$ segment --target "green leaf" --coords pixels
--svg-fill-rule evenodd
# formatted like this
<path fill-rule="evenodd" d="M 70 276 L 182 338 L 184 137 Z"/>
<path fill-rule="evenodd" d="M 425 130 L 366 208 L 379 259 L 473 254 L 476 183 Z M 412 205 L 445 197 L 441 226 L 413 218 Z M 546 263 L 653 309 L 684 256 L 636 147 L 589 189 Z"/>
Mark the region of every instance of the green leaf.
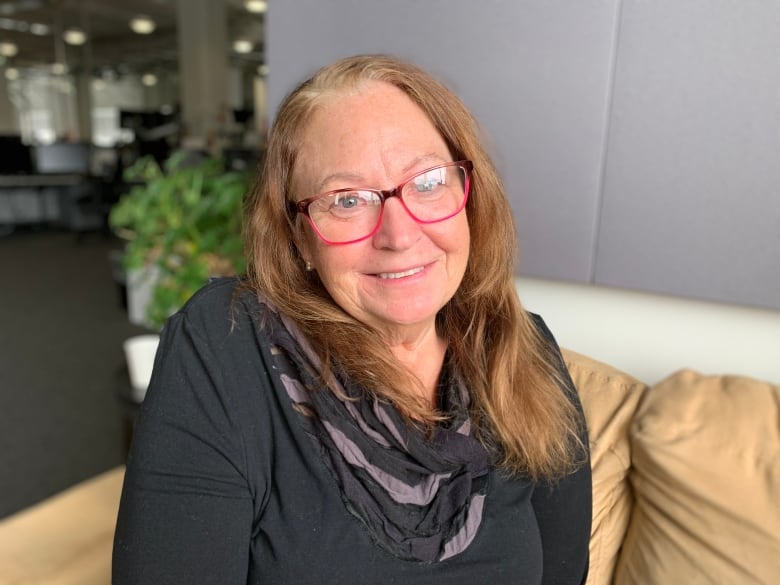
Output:
<path fill-rule="evenodd" d="M 157 328 L 209 279 L 210 266 L 231 266 L 236 274 L 243 273 L 245 266 L 241 233 L 243 200 L 250 187 L 251 177 L 249 173 L 225 172 L 222 159 L 206 158 L 199 165 L 184 164 L 188 153 L 173 154 L 161 167 L 151 157 L 139 160 L 125 172 L 126 179 L 138 183 L 111 209 L 108 223 L 127 241 L 123 256 L 125 266 L 132 269 L 155 263 L 161 267 L 162 275 L 155 289 L 148 316 Z"/>

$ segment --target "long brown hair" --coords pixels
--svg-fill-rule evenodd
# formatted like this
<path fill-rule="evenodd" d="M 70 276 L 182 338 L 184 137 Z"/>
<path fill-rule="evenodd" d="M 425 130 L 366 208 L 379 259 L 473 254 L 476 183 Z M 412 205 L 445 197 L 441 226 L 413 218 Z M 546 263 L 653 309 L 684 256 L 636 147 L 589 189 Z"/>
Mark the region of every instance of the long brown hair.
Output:
<path fill-rule="evenodd" d="M 299 325 L 326 364 L 334 362 L 357 381 L 392 402 L 413 419 L 433 423 L 442 415 L 414 398 L 408 387 L 417 381 L 389 352 L 375 331 L 350 316 L 331 299 L 314 272 L 308 272 L 294 243 L 298 224 L 286 208 L 292 199 L 291 184 L 307 122 L 323 101 L 353 90 L 368 81 L 381 81 L 399 88 L 427 115 L 448 146 L 453 160 L 472 160 L 474 167 L 471 190 L 466 210 L 471 236 L 471 252 L 464 277 L 456 294 L 437 316 L 437 332 L 449 341 L 449 350 L 464 376 L 472 394 L 473 420 L 481 438 L 499 449 L 503 468 L 537 478 L 560 478 L 584 460 L 579 434 L 583 422 L 567 396 L 561 391 L 556 359 L 521 305 L 515 287 L 516 238 L 511 209 L 496 170 L 480 142 L 477 124 L 463 103 L 448 88 L 414 65 L 387 55 L 363 55 L 344 59 L 322 69 L 299 86 L 282 102 L 269 136 L 263 170 L 247 201 L 245 213 L 245 238 L 249 285 L 264 294 Z"/>

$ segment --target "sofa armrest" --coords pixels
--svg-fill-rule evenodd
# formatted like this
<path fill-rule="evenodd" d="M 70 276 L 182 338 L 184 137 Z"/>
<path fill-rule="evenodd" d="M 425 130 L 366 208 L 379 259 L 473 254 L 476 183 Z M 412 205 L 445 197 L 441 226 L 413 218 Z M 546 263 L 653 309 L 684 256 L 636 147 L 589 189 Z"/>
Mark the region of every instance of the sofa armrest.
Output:
<path fill-rule="evenodd" d="M 619 552 L 629 521 L 632 504 L 632 498 L 628 477 L 631 461 L 629 438 L 629 428 L 640 397 L 647 387 L 643 382 L 613 367 L 570 350 L 563 349 L 564 358 L 582 403 L 588 428 L 593 479 L 593 512 L 588 585 L 607 585 L 611 584 Z"/>

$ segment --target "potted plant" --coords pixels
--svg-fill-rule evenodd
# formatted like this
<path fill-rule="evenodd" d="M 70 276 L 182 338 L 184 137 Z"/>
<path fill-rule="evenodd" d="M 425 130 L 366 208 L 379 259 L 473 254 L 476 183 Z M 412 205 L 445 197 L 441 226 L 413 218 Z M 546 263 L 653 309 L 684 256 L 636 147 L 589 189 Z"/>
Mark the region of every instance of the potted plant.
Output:
<path fill-rule="evenodd" d="M 251 176 L 248 172 L 225 171 L 223 159 L 207 156 L 194 165 L 185 152 L 175 154 L 161 166 L 151 157 L 139 159 L 125 174 L 125 179 L 135 185 L 110 211 L 109 224 L 125 242 L 122 259 L 127 275 L 128 298 L 134 285 L 145 284 L 150 289 L 148 306 L 145 311 L 145 324 L 156 329 L 211 277 L 239 274 L 244 271 L 241 234 L 241 220 L 243 199 L 250 186 Z"/>

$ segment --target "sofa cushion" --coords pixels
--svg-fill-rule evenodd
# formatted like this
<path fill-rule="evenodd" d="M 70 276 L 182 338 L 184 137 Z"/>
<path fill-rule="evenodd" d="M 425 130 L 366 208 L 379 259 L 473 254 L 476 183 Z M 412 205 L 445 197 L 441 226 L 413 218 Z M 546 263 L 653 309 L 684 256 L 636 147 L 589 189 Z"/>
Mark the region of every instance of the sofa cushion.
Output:
<path fill-rule="evenodd" d="M 52 584 L 65 585 L 107 585 L 111 578 L 111 549 L 125 467 L 121 466 L 76 485 L 40 503 L 4 519 L 0 524 L 0 585 Z"/>
<path fill-rule="evenodd" d="M 607 585 L 611 583 L 618 554 L 629 520 L 632 501 L 627 476 L 631 463 L 628 435 L 629 426 L 641 395 L 646 388 L 644 383 L 610 366 L 569 350 L 563 350 L 564 358 L 581 399 L 588 427 L 593 479 L 593 518 L 588 585 Z"/>
<path fill-rule="evenodd" d="M 744 377 L 730 376 L 704 376 L 686 369 L 673 375 L 654 386 L 643 396 L 631 428 L 633 469 L 630 476 L 636 499 L 631 521 L 616 572 L 616 583 L 621 585 L 687 583 L 737 583 L 741 585 L 778 583 L 780 574 L 780 387 Z"/>

